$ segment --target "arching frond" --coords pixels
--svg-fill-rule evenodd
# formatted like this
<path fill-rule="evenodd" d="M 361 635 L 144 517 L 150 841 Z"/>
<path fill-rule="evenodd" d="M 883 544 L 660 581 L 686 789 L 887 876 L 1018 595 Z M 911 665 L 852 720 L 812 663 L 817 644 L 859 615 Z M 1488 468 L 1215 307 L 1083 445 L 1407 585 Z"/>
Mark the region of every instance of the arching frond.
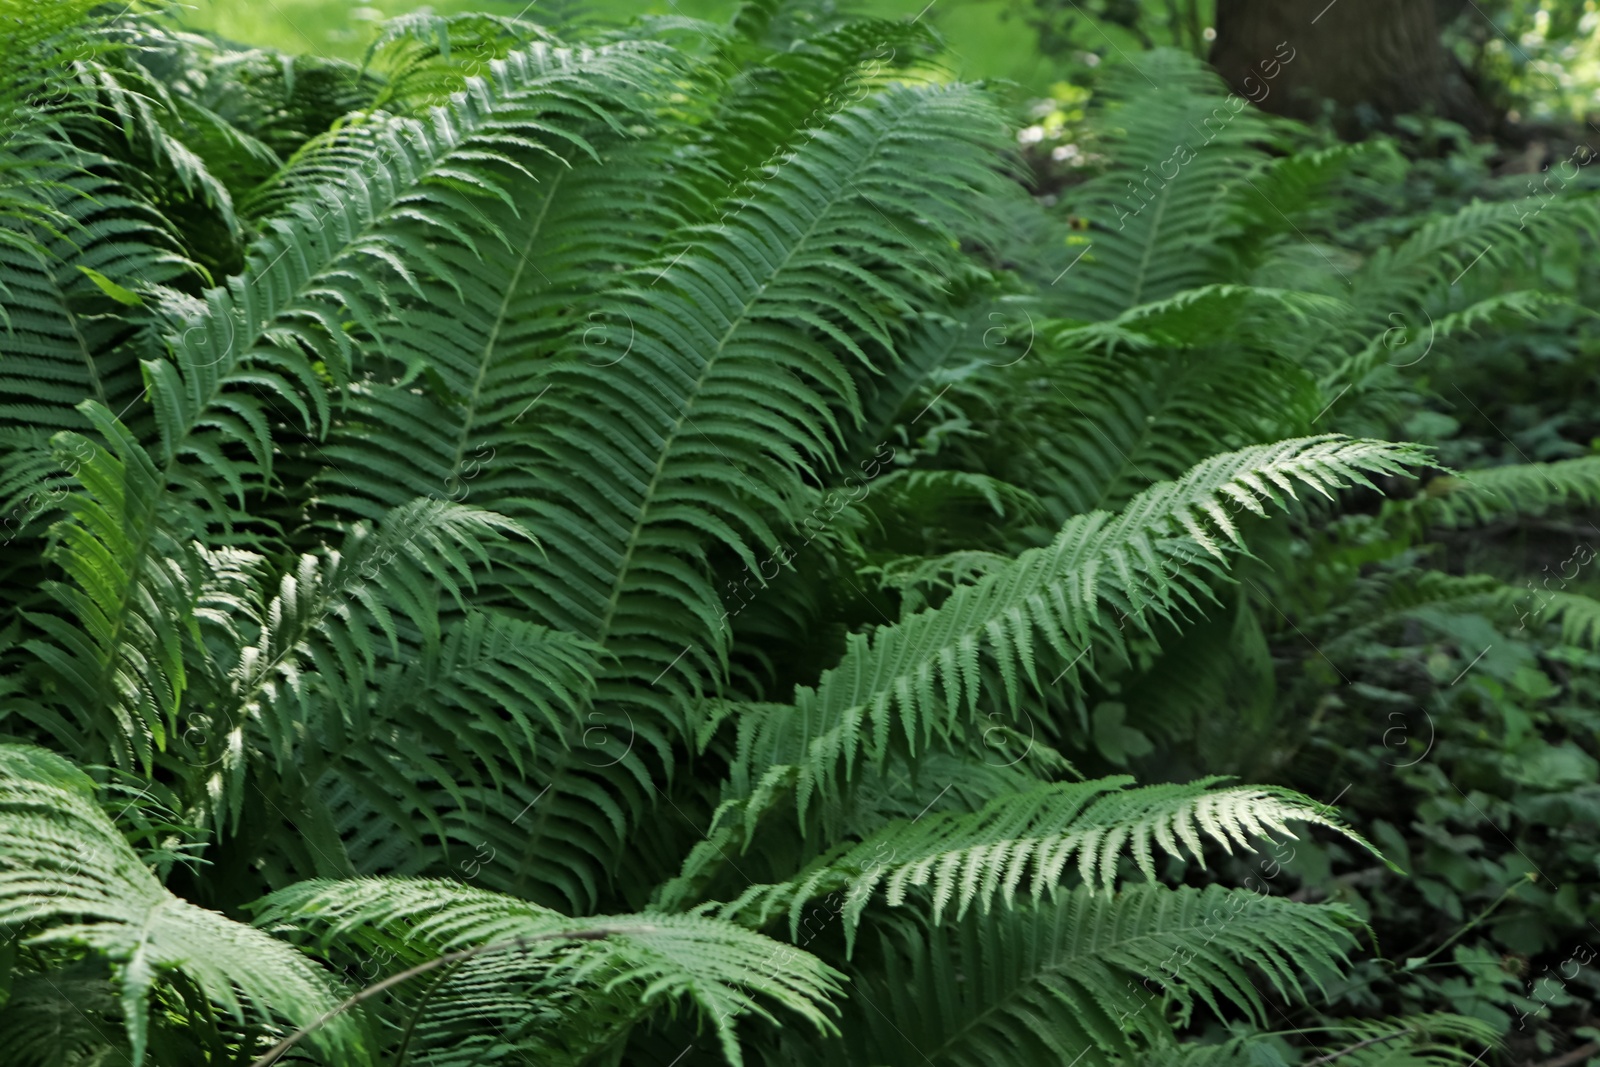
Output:
<path fill-rule="evenodd" d="M 1110 105 L 1097 118 L 1114 160 L 1109 170 L 1074 192 L 1072 210 L 1093 223 L 1093 241 L 1080 264 L 1061 282 L 1060 314 L 1087 321 L 1108 320 L 1130 308 L 1225 279 L 1226 241 L 1240 226 L 1243 200 L 1258 197 L 1248 182 L 1268 158 L 1256 145 L 1271 140 L 1267 122 L 1240 97 L 1227 93 L 1215 75 L 1186 54 L 1164 50 L 1143 55 L 1137 67 L 1117 68 L 1104 93 Z"/>
<path fill-rule="evenodd" d="M 1312 1040 L 1326 1062 L 1340 1062 L 1361 1067 L 1468 1067 L 1481 1061 L 1487 1049 L 1499 1048 L 1501 1035 L 1494 1025 L 1469 1016 L 1440 1013 L 1417 1013 L 1398 1018 L 1342 1020 L 1336 1023 L 1296 1029 L 1295 1034 Z M 1269 1036 L 1286 1036 L 1281 1032 L 1237 1037 L 1212 1045 L 1184 1045 L 1167 1047 L 1122 1061 L 1129 1067 L 1231 1067 L 1247 1062 L 1253 1046 L 1257 1047 Z"/>
<path fill-rule="evenodd" d="M 381 68 L 387 82 L 372 102 L 374 106 L 409 114 L 427 106 L 438 104 L 463 88 L 464 81 L 492 60 L 535 41 L 553 45 L 560 43 L 547 29 L 519 17 L 485 13 L 436 14 L 427 9 L 387 18 L 366 50 L 366 65 Z"/>
<path fill-rule="evenodd" d="M 1559 509 L 1593 507 L 1600 502 L 1600 457 L 1593 456 L 1540 464 L 1523 464 L 1484 468 L 1430 482 L 1418 505 L 1425 520 L 1447 527 L 1480 525 L 1505 516 L 1537 517 Z"/>
<path fill-rule="evenodd" d="M 823 857 L 783 885 L 753 887 L 722 911 L 724 916 L 744 918 L 758 926 L 787 908 L 793 935 L 805 904 L 823 894 L 843 895 L 842 917 L 851 938 L 865 906 L 881 886 L 889 906 L 902 905 L 917 887 L 929 887 L 932 921 L 937 925 L 953 904 L 957 921 L 975 904 L 986 912 L 998 902 L 1011 907 L 1020 888 L 1033 898 L 1055 895 L 1063 877 L 1110 892 L 1126 853 L 1147 879 L 1155 881 L 1154 852 L 1182 859 L 1186 852 L 1204 866 L 1206 838 L 1230 851 L 1276 832 L 1293 838 L 1288 821 L 1334 827 L 1370 849 L 1361 838 L 1328 817 L 1326 809 L 1291 791 L 1258 787 L 1215 788 L 1215 780 L 1127 789 L 1128 778 L 1101 778 L 1093 781 L 1040 786 L 994 800 L 978 812 L 937 814 L 891 824 L 835 858 Z"/>
<path fill-rule="evenodd" d="M 355 351 L 346 323 L 382 340 L 377 323 L 391 305 L 389 286 L 415 288 L 418 268 L 450 277 L 423 235 L 472 247 L 498 238 L 480 228 L 481 203 L 507 199 L 495 168 L 516 172 L 512 150 L 537 152 L 571 143 L 567 117 L 602 118 L 606 101 L 629 97 L 638 81 L 659 77 L 656 51 L 636 44 L 582 53 L 536 45 L 491 63 L 491 72 L 424 120 L 394 118 L 369 125 L 336 172 L 340 187 L 313 185 L 314 196 L 295 201 L 287 216 L 269 219 L 244 275 L 206 293 L 202 303 L 171 299 L 173 361 L 146 362 L 147 383 L 160 427 L 163 461 L 192 455 L 210 474 L 242 495 L 245 477 L 261 482 L 270 477 L 272 444 L 262 398 L 298 413 L 309 429 L 325 431 L 330 415 L 327 390 L 312 362 L 337 386 L 349 382 Z M 255 464 L 240 464 L 227 453 L 241 445 Z"/>
<path fill-rule="evenodd" d="M 1381 248 L 1367 260 L 1355 280 L 1352 300 L 1364 309 L 1414 307 L 1429 292 L 1447 288 L 1467 275 L 1468 268 L 1508 271 L 1547 242 L 1573 238 L 1578 231 L 1594 235 L 1600 231 L 1600 199 L 1576 194 L 1552 205 L 1534 197 L 1506 202 L 1474 202 L 1452 214 L 1427 221 L 1399 245 Z"/>
<path fill-rule="evenodd" d="M 89 428 L 75 407 L 91 398 L 116 411 L 126 411 L 143 388 L 131 339 L 139 312 L 123 317 L 107 312 L 141 302 L 140 289 L 175 282 L 196 269 L 153 206 L 123 183 L 86 170 L 74 171 L 60 165 L 45 170 L 38 180 L 53 184 L 42 195 L 56 217 L 50 228 L 29 227 L 31 249 L 6 255 L 0 268 L 0 420 L 49 430 Z M 85 155 L 79 165 L 107 168 L 113 161 Z"/>
<path fill-rule="evenodd" d="M 19 1067 L 80 1067 L 118 1062 L 131 1063 L 131 1051 L 124 1036 L 121 1004 L 109 972 L 80 963 L 74 967 L 10 975 L 11 989 L 0 1011 L 0 1036 L 10 1060 Z M 159 1046 L 161 1036 L 158 1030 L 155 1043 Z"/>
<path fill-rule="evenodd" d="M 1369 483 L 1364 472 L 1397 473 L 1422 455 L 1410 447 L 1325 437 L 1261 446 L 1212 458 L 1174 482 L 1160 484 L 1136 496 L 1117 516 L 1099 512 L 1069 520 L 1050 547 L 1026 551 L 1009 567 L 955 592 L 941 605 L 880 629 L 870 638 L 853 635 L 843 660 L 814 687 L 799 687 L 794 705 L 744 718 L 735 781 L 750 789 L 761 768 L 789 764 L 798 767 L 798 798 L 802 811 L 816 788 L 828 788 L 860 758 L 883 759 L 894 736 L 914 751 L 949 733 L 977 704 L 981 688 L 1001 707 L 1015 706 L 1024 683 L 1032 689 L 1077 683 L 1079 664 L 1095 647 L 1120 649 L 1121 629 L 1110 613 L 1120 611 L 1147 633 L 1155 619 L 1173 618 L 1210 597 L 1205 584 L 1243 543 L 1229 506 L 1265 515 L 1265 505 L 1285 506 L 1299 485 L 1323 495 L 1340 486 Z M 999 674 L 999 686 L 987 688 L 983 656 Z"/>
<path fill-rule="evenodd" d="M 1119 507 L 1139 491 L 1155 483 L 1177 477 L 1208 455 L 1309 430 L 1321 401 L 1311 378 L 1288 360 L 1238 344 L 1187 352 L 1155 352 L 1135 359 L 1125 350 L 1067 352 L 1017 377 L 1018 399 L 1061 430 L 1046 437 L 1017 434 L 1003 470 L 1049 502 L 1057 524 L 1076 514 Z M 1009 410 L 999 432 L 1006 435 Z M 1049 388 L 1035 389 L 1041 376 Z"/>
<path fill-rule="evenodd" d="M 1476 201 L 1447 216 L 1430 219 L 1402 242 L 1381 246 L 1347 279 L 1352 314 L 1330 331 L 1312 339 L 1303 362 L 1318 375 L 1330 400 L 1340 400 L 1340 412 L 1347 417 L 1383 403 L 1402 373 L 1428 356 L 1436 339 L 1475 329 L 1499 315 L 1529 317 L 1562 300 L 1522 291 L 1503 292 L 1504 282 L 1489 284 L 1485 279 L 1514 277 L 1552 247 L 1600 235 L 1600 201 L 1591 195 L 1576 194 L 1550 206 L 1537 199 L 1488 203 Z M 1435 302 L 1452 297 L 1459 288 L 1480 298 L 1449 314 L 1434 316 Z"/>
<path fill-rule="evenodd" d="M 740 183 L 763 180 L 758 168 L 781 157 L 805 131 L 819 129 L 835 113 L 855 103 L 897 71 L 930 52 L 933 36 L 926 26 L 885 19 L 853 19 L 840 26 L 812 35 L 745 67 L 733 79 L 706 131 L 709 161 L 725 182 Z M 735 16 L 734 31 L 756 38 L 772 15 L 747 9 Z"/>
<path fill-rule="evenodd" d="M 631 346 L 614 366 L 583 359 L 580 335 L 572 357 L 553 367 L 536 448 L 545 455 L 535 471 L 547 500 L 532 522 L 550 560 L 530 561 L 534 610 L 558 625 L 596 638 L 617 654 L 616 681 L 602 684 L 601 697 L 649 701 L 667 711 L 720 673 L 726 654 L 718 600 L 702 568 L 709 537 L 755 568 L 754 546 L 776 543 L 767 512 L 797 524 L 805 474 L 833 466 L 841 412 L 853 409 L 856 392 L 850 362 L 868 369 L 892 363 L 904 315 L 939 281 L 939 262 L 909 236 L 964 212 L 958 201 L 992 174 L 961 145 L 990 141 L 999 127 L 989 106 L 967 88 L 895 89 L 844 112 L 732 205 L 735 211 L 667 262 L 642 268 L 635 280 L 598 305 L 605 322 L 627 325 Z M 670 636 L 659 627 L 665 617 L 675 620 Z"/>
<path fill-rule="evenodd" d="M 206 742 L 186 755 L 195 766 L 214 768 L 209 789 L 219 819 L 229 811 L 237 819 L 247 749 L 260 745 L 284 762 L 310 722 L 333 712 L 310 713 L 309 691 L 349 714 L 364 679 L 374 674 L 379 643 L 398 654 L 393 608 L 436 648 L 440 594 L 463 605 L 462 585 L 473 582 L 473 556 L 484 559 L 483 539 L 522 529 L 499 515 L 443 501 L 421 499 L 392 512 L 376 533 L 361 525 L 350 532 L 343 550 L 301 558 L 280 580 L 275 598 L 260 595 L 264 567 L 257 554 L 212 550 L 182 537 L 183 516 L 165 500 L 155 462 L 103 408 L 86 401 L 85 413 L 113 447 L 105 449 L 76 434 L 62 436 L 74 474 L 87 491 L 66 498 L 73 520 L 61 523 L 51 557 L 69 581 L 48 587 L 67 617 L 39 612 L 26 616 L 37 634 L 23 645 L 35 658 L 42 697 L 8 701 L 7 712 L 24 711 L 74 752 L 149 769 L 159 752 L 177 752 L 190 715 L 204 716 Z M 535 685 L 527 691 L 536 703 L 550 698 Z M 559 677 L 534 670 L 526 679 Z M 555 692 L 579 685 L 571 676 Z"/>
<path fill-rule="evenodd" d="M 838 988 L 837 973 L 813 956 L 732 924 L 711 919 L 654 913 L 574 919 L 518 899 L 449 882 L 387 879 L 304 883 L 278 892 L 260 902 L 258 923 L 276 929 L 296 927 L 315 935 L 319 944 L 368 952 L 383 948 L 405 960 L 425 960 L 489 946 L 504 959 L 494 970 L 474 969 L 464 977 L 488 1003 L 496 986 L 532 972 L 543 975 L 539 996 L 556 998 L 561 987 L 582 984 L 631 1004 L 634 1017 L 681 998 L 690 999 L 716 1031 L 724 1056 L 735 1066 L 743 1062 L 734 1022 L 746 1013 L 776 1021 L 766 1004 L 792 1011 L 825 1033 L 833 1029 L 823 1005 Z M 417 1018 L 429 1009 L 425 1003 L 414 1008 Z"/>
<path fill-rule="evenodd" d="M 260 1023 L 275 1017 L 297 1025 L 309 1023 L 334 1007 L 335 999 L 326 977 L 304 956 L 258 930 L 181 900 L 160 886 L 95 802 L 93 783 L 71 763 L 42 749 L 0 744 L 0 927 L 23 934 L 30 945 L 89 949 L 115 963 L 119 1004 L 128 1033 L 135 1067 L 144 1061 L 149 1025 L 149 990 L 169 971 L 180 971 L 218 1010 Z M 317 1045 L 345 1062 L 361 1062 L 367 1054 L 358 1030 L 336 1019 L 317 1033 Z"/>
<path fill-rule="evenodd" d="M 979 1067 L 999 1061 L 1052 1067 L 1071 1062 L 1107 1066 L 1152 1045 L 1172 1043 L 1172 1018 L 1186 1019 L 1202 1005 L 1220 1012 L 1224 1003 L 1265 1024 L 1271 1021 L 1266 994 L 1299 998 L 1334 975 L 1354 942 L 1355 917 L 1343 907 L 1302 905 L 1246 891 L 1137 886 L 1110 896 L 1079 888 L 1049 901 L 1031 901 L 1012 909 L 970 914 L 955 925 L 929 926 L 911 920 L 881 924 L 857 955 L 852 977 L 862 986 L 843 1022 L 844 1035 L 812 1054 L 836 1064 L 926 1063 L 942 1067 Z M 791 1045 L 788 1055 L 802 1061 L 809 1057 Z"/>

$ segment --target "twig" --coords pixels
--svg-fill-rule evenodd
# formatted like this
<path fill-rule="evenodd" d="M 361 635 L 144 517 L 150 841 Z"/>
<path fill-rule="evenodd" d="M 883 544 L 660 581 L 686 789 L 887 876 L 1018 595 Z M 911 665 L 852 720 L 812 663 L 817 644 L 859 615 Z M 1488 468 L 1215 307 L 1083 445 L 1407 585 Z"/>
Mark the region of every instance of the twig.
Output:
<path fill-rule="evenodd" d="M 1579 1047 L 1536 1065 L 1533 1067 L 1575 1067 L 1587 1059 L 1600 1053 L 1600 1041 L 1591 1041 Z"/>
<path fill-rule="evenodd" d="M 1306 1067 L 1314 1067 L 1314 1065 L 1329 1063 L 1344 1056 L 1368 1047 L 1390 1041 L 1414 1032 L 1408 1027 L 1394 1032 L 1367 1039 L 1355 1044 L 1326 1055 L 1307 1061 Z"/>
<path fill-rule="evenodd" d="M 642 925 L 638 926 L 606 926 L 555 932 L 494 942 L 445 954 L 400 972 L 357 992 L 317 1019 L 288 1036 L 252 1063 L 249 1067 L 268 1067 L 298 1042 L 333 1018 L 357 1004 L 411 978 L 441 966 L 493 951 L 527 946 L 539 942 L 557 940 L 601 940 L 617 934 L 649 933 L 658 930 L 657 926 Z"/>

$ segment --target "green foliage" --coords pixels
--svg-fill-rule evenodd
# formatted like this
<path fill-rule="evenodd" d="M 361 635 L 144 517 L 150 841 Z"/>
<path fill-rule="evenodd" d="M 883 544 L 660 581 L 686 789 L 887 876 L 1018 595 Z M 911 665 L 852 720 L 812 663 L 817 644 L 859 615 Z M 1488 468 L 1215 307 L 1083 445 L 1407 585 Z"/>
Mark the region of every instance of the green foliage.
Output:
<path fill-rule="evenodd" d="M 987 913 L 999 897 L 1011 907 L 1025 875 L 1032 873 L 1025 893 L 1034 898 L 1053 897 L 1062 878 L 1071 872 L 1082 885 L 1110 893 L 1126 849 L 1143 876 L 1155 882 L 1154 847 L 1177 859 L 1187 853 L 1204 865 L 1204 837 L 1231 851 L 1275 831 L 1290 836 L 1288 820 L 1338 827 L 1306 799 L 1284 791 L 1249 788 L 1212 789 L 1213 782 L 1120 789 L 1129 779 L 1107 778 L 1089 782 L 1052 784 L 997 798 L 972 815 L 948 813 L 887 825 L 833 860 L 820 859 L 785 885 L 752 887 L 722 913 L 760 923 L 787 903 L 791 926 L 797 928 L 804 904 L 822 893 L 844 891 L 846 902 L 843 918 L 850 937 L 867 901 L 881 884 L 890 906 L 905 904 L 911 888 L 930 886 L 933 923 L 937 925 L 953 901 L 959 921 L 975 901 Z"/>
<path fill-rule="evenodd" d="M 160 884 L 96 804 L 93 782 L 69 761 L 40 749 L 0 745 L 0 847 L 0 924 L 26 935 L 23 945 L 43 958 L 62 958 L 74 948 L 87 948 L 115 964 L 117 993 L 133 1062 L 142 1062 L 148 1044 L 150 987 L 167 971 L 180 972 L 209 1004 L 242 1020 L 246 1004 L 256 1015 L 278 1015 L 298 1024 L 311 1024 L 336 1003 L 326 975 L 288 946 L 251 927 L 178 898 Z M 323 1053 L 343 1060 L 366 1054 L 359 1034 L 342 1019 L 317 1031 Z M 28 1007 L 22 1005 L 6 1009 L 14 1016 Z"/>
<path fill-rule="evenodd" d="M 1065 1062 L 1109 1064 L 1145 1045 L 1171 1045 L 1171 1019 L 1224 1006 L 1255 1018 L 1268 1018 L 1264 985 L 1278 995 L 1299 996 L 1306 985 L 1335 970 L 1350 945 L 1352 916 L 1340 909 L 1300 909 L 1287 902 L 1218 888 L 1165 890 L 1138 886 L 1109 897 L 1080 888 L 1049 903 L 1030 903 L 936 928 L 909 923 L 884 924 L 873 953 L 877 966 L 858 975 L 863 987 L 848 1034 L 824 1053 L 850 1063 L 903 1062 L 920 1050 L 934 1062 L 968 1065 L 992 1062 L 996 1049 L 1005 1049 L 1010 1062 L 1044 1065 Z M 1292 961 L 1281 949 L 1293 944 Z"/>
<path fill-rule="evenodd" d="M 559 1015 L 561 1009 L 573 1010 L 574 986 L 589 986 L 610 1004 L 598 1004 L 577 992 L 583 1012 L 624 1019 L 680 997 L 689 997 L 715 1029 L 721 1049 L 731 1063 L 743 1063 L 733 1021 L 748 1012 L 776 1021 L 755 996 L 767 998 L 826 1030 L 832 1026 L 824 1007 L 830 994 L 838 994 L 837 974 L 815 957 L 730 924 L 692 916 L 657 914 L 587 918 L 580 922 L 528 902 L 444 881 L 420 881 L 390 878 L 343 882 L 307 881 L 261 900 L 258 922 L 281 931 L 287 926 L 318 933 L 322 951 L 361 955 L 393 947 L 398 960 L 458 957 L 466 964 L 431 984 L 425 1002 L 410 1007 L 412 1020 L 421 1019 L 425 1006 L 438 1032 L 418 1031 L 409 1049 L 430 1063 L 437 1051 L 468 1060 L 495 1047 L 470 1040 L 461 1048 L 462 1029 L 493 1027 L 497 1012 L 509 1007 L 521 1015 Z M 588 1021 L 580 1017 L 567 1041 L 605 1043 L 582 1031 Z M 552 1041 L 550 1033 L 533 1032 L 527 1037 L 541 1044 Z"/>
<path fill-rule="evenodd" d="M 1379 152 L 1316 148 L 1306 132 L 1230 107 L 1218 80 L 1176 51 L 1141 57 L 1160 85 L 1114 76 L 1089 111 L 1098 171 L 1051 207 L 1021 189 L 1001 97 L 936 74 L 935 39 L 920 25 L 755 3 L 725 26 L 671 18 L 594 31 L 500 15 L 416 14 L 387 23 L 361 66 L 236 48 L 128 11 L 70 6 L 7 40 L 21 57 L 0 88 L 0 234 L 0 496 L 9 516 L 0 645 L 0 1031 L 18 1062 L 555 1064 L 1137 1062 L 1316 1062 L 1318 1034 L 1349 1043 L 1351 1061 L 1467 1062 L 1510 1029 L 1502 1008 L 1530 999 L 1481 974 L 1457 1018 L 1432 959 L 1480 960 L 1481 896 L 1526 872 L 1504 857 L 1451 867 L 1447 779 L 1424 761 L 1407 787 L 1431 792 L 1421 829 L 1340 819 L 1296 756 L 1328 745 L 1323 724 L 1385 694 L 1378 677 L 1330 697 L 1327 664 L 1360 673 L 1406 641 L 1460 641 L 1515 621 L 1536 628 L 1462 689 L 1436 685 L 1443 758 L 1471 772 L 1464 802 L 1553 827 L 1584 812 L 1594 775 L 1589 690 L 1556 709 L 1533 647 L 1594 658 L 1600 610 L 1577 586 L 1527 606 L 1505 572 L 1440 566 L 1455 531 L 1549 520 L 1595 503 L 1589 459 L 1483 465 L 1422 423 L 1395 424 L 1424 388 L 1393 357 L 1393 315 L 1434 320 L 1442 357 L 1461 364 L 1505 322 L 1579 324 L 1580 306 L 1515 273 L 1594 235 L 1593 201 L 1480 203 L 1337 237 L 1338 213 L 1384 178 Z M 1362 924 L 1426 926 L 1416 900 L 1308 902 L 1331 885 L 1416 866 L 1415 894 L 1467 926 L 1430 936 L 1375 997 Z M 1567 879 L 1502 942 L 1553 952 L 1583 916 L 1576 851 L 1540 852 Z M 1249 859 L 1300 850 L 1301 891 L 1250 883 Z M 1408 479 L 1437 458 L 1461 468 L 1411 495 Z M 1493 706 L 1502 733 L 1486 746 L 1472 717 Z M 1283 1016 L 1324 1010 L 1341 1014 L 1283 1032 Z M 1283 651 L 1302 626 L 1319 659 Z"/>

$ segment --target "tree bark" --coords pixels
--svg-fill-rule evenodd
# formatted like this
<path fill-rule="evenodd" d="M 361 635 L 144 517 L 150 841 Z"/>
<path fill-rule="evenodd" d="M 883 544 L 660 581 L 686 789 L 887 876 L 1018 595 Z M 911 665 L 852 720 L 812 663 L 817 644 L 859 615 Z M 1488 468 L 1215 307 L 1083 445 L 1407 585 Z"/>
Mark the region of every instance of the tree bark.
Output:
<path fill-rule="evenodd" d="M 1487 110 L 1468 86 L 1455 60 L 1440 41 L 1440 29 L 1463 5 L 1453 0 L 1253 0 L 1217 0 L 1216 35 L 1210 61 L 1238 92 L 1271 113 L 1315 120 L 1330 101 L 1339 130 L 1349 136 L 1390 125 L 1397 114 L 1430 113 L 1461 123 L 1476 134 L 1491 126 Z"/>

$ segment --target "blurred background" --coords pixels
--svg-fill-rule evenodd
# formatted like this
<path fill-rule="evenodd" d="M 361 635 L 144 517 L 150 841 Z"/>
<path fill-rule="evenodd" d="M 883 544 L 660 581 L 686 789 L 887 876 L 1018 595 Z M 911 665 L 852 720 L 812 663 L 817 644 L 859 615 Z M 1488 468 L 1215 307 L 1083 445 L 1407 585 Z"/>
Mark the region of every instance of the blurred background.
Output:
<path fill-rule="evenodd" d="M 1450 65 L 1483 97 L 1487 108 L 1523 122 L 1576 121 L 1600 112 L 1600 6 L 1593 0 L 1342 0 L 1330 6 L 1315 0 L 1219 0 L 1191 0 L 862 0 L 814 5 L 821 18 L 833 7 L 863 14 L 922 18 L 944 35 L 958 77 L 1008 80 L 1033 97 L 1073 97 L 1064 87 L 1091 85 L 1101 64 L 1126 62 L 1140 51 L 1169 44 L 1205 56 L 1217 47 L 1218 27 L 1239 26 L 1238 40 L 1252 37 L 1245 23 L 1270 35 L 1283 32 L 1273 21 L 1304 23 L 1299 7 L 1325 9 L 1317 37 L 1335 62 L 1326 65 L 1329 85 L 1360 85 L 1364 65 L 1392 75 L 1410 59 L 1421 58 L 1421 42 L 1404 40 L 1419 15 L 1427 15 L 1423 33 L 1437 33 Z M 179 7 L 185 24 L 240 42 L 359 60 L 382 20 L 401 13 L 431 10 L 441 14 L 471 10 L 529 17 L 547 23 L 621 24 L 639 16 L 673 16 L 726 21 L 738 0 L 445 0 L 425 5 L 406 0 L 331 2 L 327 0 L 188 0 Z M 1401 46 L 1402 55 L 1368 46 L 1363 35 Z"/>
<path fill-rule="evenodd" d="M 402 13 L 429 9 L 440 14 L 467 11 L 484 11 L 554 23 L 581 20 L 602 23 L 624 23 L 636 16 L 680 16 L 726 22 L 738 5 L 737 0 L 534 0 L 445 0 L 425 6 L 408 0 L 380 0 L 374 3 L 327 2 L 323 0 L 189 0 L 187 23 L 245 43 L 269 45 L 295 52 L 311 50 L 343 58 L 359 59 L 381 20 Z M 1050 85 L 1052 64 L 1040 53 L 1038 32 L 1030 20 L 1033 5 L 1005 0 L 884 0 L 848 4 L 850 11 L 893 17 L 915 16 L 927 7 L 925 18 L 956 46 L 966 66 L 958 72 L 965 77 L 997 77 L 1015 80 L 1042 91 Z M 1070 10 L 1069 5 L 1043 3 L 1039 11 L 1054 6 Z M 818 4 L 819 12 L 832 5 Z"/>

